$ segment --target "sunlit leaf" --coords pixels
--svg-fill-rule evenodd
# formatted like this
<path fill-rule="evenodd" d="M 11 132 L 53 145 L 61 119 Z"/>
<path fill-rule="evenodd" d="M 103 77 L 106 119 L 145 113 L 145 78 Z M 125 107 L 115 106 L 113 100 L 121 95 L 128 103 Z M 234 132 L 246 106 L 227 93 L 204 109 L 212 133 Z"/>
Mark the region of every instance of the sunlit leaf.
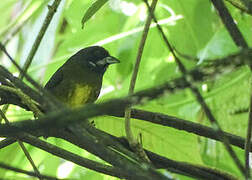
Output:
<path fill-rule="evenodd" d="M 88 9 L 85 13 L 83 17 L 81 23 L 82 21 L 82 28 L 83 28 L 85 23 L 101 8 L 108 0 L 96 0 Z"/>

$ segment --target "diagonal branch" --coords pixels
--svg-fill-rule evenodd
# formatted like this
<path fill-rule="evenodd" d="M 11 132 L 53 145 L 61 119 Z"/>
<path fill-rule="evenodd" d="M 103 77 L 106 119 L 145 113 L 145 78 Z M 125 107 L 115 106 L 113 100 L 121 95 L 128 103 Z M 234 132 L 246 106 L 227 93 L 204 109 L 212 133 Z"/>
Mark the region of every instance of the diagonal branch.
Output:
<path fill-rule="evenodd" d="M 235 23 L 227 8 L 226 8 L 224 3 L 223 0 L 211 0 L 215 8 L 216 8 L 223 23 L 227 29 L 231 37 L 235 43 L 238 47 L 247 48 L 248 48 L 248 45 L 244 38 L 242 34 Z"/>
<path fill-rule="evenodd" d="M 47 15 L 39 32 L 34 43 L 33 42 L 32 49 L 30 51 L 28 56 L 26 60 L 23 68 L 23 72 L 19 76 L 22 80 L 24 76 L 24 73 L 26 73 L 35 55 L 45 33 L 53 17 L 56 12 L 59 5 L 61 1 L 62 0 L 54 0 L 53 4 L 52 5 L 48 5 L 48 10 L 49 8 Z"/>
<path fill-rule="evenodd" d="M 215 130 L 216 128 L 216 132 L 222 139 L 222 141 L 225 147 L 229 154 L 232 158 L 234 162 L 243 175 L 245 175 L 246 174 L 245 169 L 232 148 L 227 138 L 223 132 L 219 124 L 212 113 L 210 109 L 206 103 L 204 99 L 201 95 L 198 89 L 190 82 L 192 78 L 190 75 L 188 76 L 187 70 L 176 55 L 173 48 L 172 47 L 158 22 L 154 14 L 153 13 L 151 14 L 153 19 L 156 24 L 159 31 L 160 32 L 165 43 L 170 52 L 172 53 L 177 65 L 178 65 L 179 70 L 181 71 L 184 76 L 183 75 L 185 83 L 186 82 L 196 98 L 198 102 L 201 106 L 206 114 L 206 115 L 211 123 Z M 144 0 L 145 3 L 148 8 L 149 12 L 150 13 L 151 13 L 149 4 L 148 4 L 147 0 Z"/>
<path fill-rule="evenodd" d="M 17 141 L 19 145 L 24 153 L 26 157 L 30 163 L 35 173 L 40 180 L 42 180 L 41 175 L 34 162 L 31 156 L 26 148 L 22 142 L 18 139 L 17 140 Z M 10 124 L 9 121 L 1 109 L 0 111 L 0 117 L 4 119 L 7 126 L 8 125 Z"/>
<path fill-rule="evenodd" d="M 233 19 L 225 5 L 223 1 L 221 0 L 211 0 L 213 4 L 217 10 L 222 21 L 229 33 L 231 37 L 235 43 L 238 47 L 247 48 L 248 48 L 248 45 Z M 250 149 L 251 140 L 252 134 L 251 136 L 252 130 L 252 95 L 251 93 L 250 102 L 249 117 L 248 121 L 247 136 L 245 146 L 245 166 L 246 174 L 245 172 L 246 178 L 247 179 L 249 179 L 250 175 L 249 159 L 249 155 Z M 249 2 L 250 4 L 248 7 L 250 12 L 251 8 L 251 2 Z M 252 72 L 252 67 L 250 64 L 250 69 Z"/>

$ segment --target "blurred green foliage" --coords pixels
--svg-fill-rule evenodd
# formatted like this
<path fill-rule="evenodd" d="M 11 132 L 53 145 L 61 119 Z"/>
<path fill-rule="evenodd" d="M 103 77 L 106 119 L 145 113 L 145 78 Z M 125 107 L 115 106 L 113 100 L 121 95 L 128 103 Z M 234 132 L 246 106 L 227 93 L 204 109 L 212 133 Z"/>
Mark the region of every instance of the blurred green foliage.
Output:
<path fill-rule="evenodd" d="M 50 25 L 29 70 L 29 74 L 40 83 L 44 85 L 51 76 L 70 56 L 83 47 L 94 45 L 101 45 L 109 50 L 110 54 L 120 59 L 122 63 L 110 67 L 104 77 L 103 90 L 98 102 L 113 98 L 126 96 L 132 71 L 136 57 L 139 43 L 147 12 L 144 3 L 139 0 L 134 1 L 126 0 L 110 0 L 86 22 L 83 30 L 81 21 L 86 11 L 96 1 L 90 0 L 62 0 L 61 4 Z M 155 13 L 172 45 L 181 53 L 199 58 L 201 62 L 207 59 L 212 59 L 228 55 L 238 50 L 216 13 L 210 1 L 194 0 L 179 0 L 173 1 L 159 0 Z M 220 143 L 185 132 L 140 121 L 134 119 L 132 123 L 135 135 L 142 134 L 144 147 L 150 150 L 172 159 L 187 162 L 215 167 L 233 174 L 237 176 L 241 176 L 225 150 Z M 198 86 L 222 128 L 234 134 L 244 136 L 247 123 L 247 113 L 239 114 L 233 113 L 249 106 L 249 69 L 244 67 L 238 70 L 213 81 L 203 83 Z M 7 46 L 8 50 L 21 65 L 27 56 L 46 15 L 48 1 L 42 0 L 9 0 L 0 2 L 1 17 L 0 22 L 0 37 L 3 42 L 10 36 Z M 180 75 L 172 57 L 156 28 L 153 26 L 150 30 L 145 46 L 136 86 L 136 91 L 158 85 Z M 206 118 L 199 118 L 200 107 L 189 90 L 185 90 L 152 101 L 137 107 L 147 110 L 164 113 L 207 125 L 209 124 Z M 57 170 L 64 161 L 40 150 L 27 146 L 41 173 L 57 176 Z M 0 151 L 0 161 L 25 169 L 31 170 L 30 165 L 18 146 L 14 144 Z M 252 45 L 252 17 L 242 13 L 228 3 L 228 8 L 249 45 Z M 124 136 L 124 123 L 122 118 L 105 116 L 95 118 L 97 127 L 105 131 L 118 136 Z M 110 177 L 75 166 L 67 177 L 83 179 L 106 179 Z M 100 160 L 62 140 L 51 138 L 50 142 L 89 158 L 100 161 Z M 12 105 L 7 114 L 10 119 L 14 121 L 31 118 L 31 114 Z M 0 169 L 0 177 L 7 179 L 11 177 L 28 178 L 12 172 Z M 13 72 L 17 73 L 16 69 L 9 63 L 7 57 L 1 56 L 0 62 Z M 189 60 L 182 60 L 186 67 L 190 69 L 198 65 L 194 62 Z M 243 153 L 240 149 L 236 149 L 239 157 L 243 160 Z M 19 31 L 13 35 L 13 29 L 20 27 Z M 202 86 L 208 87 L 208 91 L 203 91 Z M 186 177 L 174 175 L 181 180 Z"/>

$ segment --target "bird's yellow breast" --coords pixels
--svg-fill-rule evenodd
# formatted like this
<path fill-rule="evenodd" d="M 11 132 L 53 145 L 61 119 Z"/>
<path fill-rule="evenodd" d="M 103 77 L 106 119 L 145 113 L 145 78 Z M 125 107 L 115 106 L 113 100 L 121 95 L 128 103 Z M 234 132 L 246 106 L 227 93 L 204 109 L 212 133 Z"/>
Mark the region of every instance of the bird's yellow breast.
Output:
<path fill-rule="evenodd" d="M 91 92 L 92 94 L 92 87 L 88 85 L 76 84 L 74 88 L 72 89 L 71 93 L 69 93 L 68 101 L 67 104 L 72 108 L 80 107 L 81 106 L 85 104 L 90 100 L 88 99 L 92 96 Z"/>

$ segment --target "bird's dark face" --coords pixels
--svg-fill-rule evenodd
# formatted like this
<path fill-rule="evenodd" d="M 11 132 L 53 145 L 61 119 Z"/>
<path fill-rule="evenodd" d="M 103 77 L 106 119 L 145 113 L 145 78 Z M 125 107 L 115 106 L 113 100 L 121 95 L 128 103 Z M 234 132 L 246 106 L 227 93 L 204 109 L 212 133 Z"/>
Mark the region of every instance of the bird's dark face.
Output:
<path fill-rule="evenodd" d="M 75 58 L 83 64 L 83 65 L 88 66 L 88 67 L 96 72 L 103 74 L 106 70 L 107 68 L 110 64 L 119 63 L 120 61 L 113 57 L 109 55 L 108 51 L 107 51 L 103 48 L 99 46 L 93 46 L 82 49 L 73 56 L 74 60 Z"/>

